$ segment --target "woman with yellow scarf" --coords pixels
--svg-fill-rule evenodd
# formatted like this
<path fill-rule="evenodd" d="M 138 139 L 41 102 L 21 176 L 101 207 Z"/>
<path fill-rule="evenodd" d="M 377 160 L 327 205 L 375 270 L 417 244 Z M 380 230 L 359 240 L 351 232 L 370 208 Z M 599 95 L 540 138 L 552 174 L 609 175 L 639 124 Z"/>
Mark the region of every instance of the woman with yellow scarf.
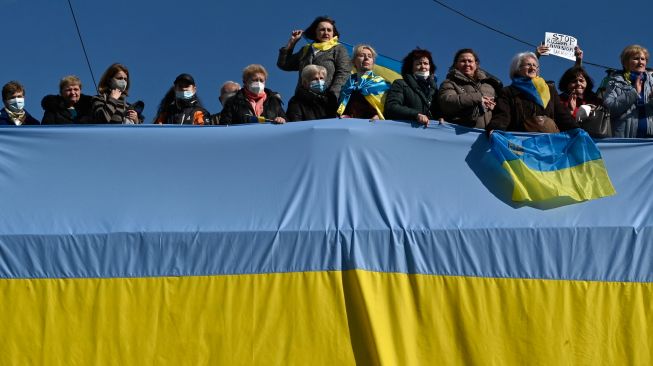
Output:
<path fill-rule="evenodd" d="M 339 32 L 335 26 L 335 20 L 325 16 L 321 16 L 316 18 L 306 30 L 293 30 L 287 45 L 280 49 L 277 64 L 280 69 L 287 71 L 299 71 L 298 76 L 305 66 L 312 64 L 325 67 L 327 71 L 325 81 L 327 93 L 332 102 L 333 109 L 340 93 L 341 87 L 348 80 L 351 70 L 351 64 L 348 53 L 345 47 L 338 43 Z M 302 36 L 312 42 L 295 53 L 293 51 L 296 44 Z M 297 89 L 301 87 L 301 77 L 298 77 Z"/>

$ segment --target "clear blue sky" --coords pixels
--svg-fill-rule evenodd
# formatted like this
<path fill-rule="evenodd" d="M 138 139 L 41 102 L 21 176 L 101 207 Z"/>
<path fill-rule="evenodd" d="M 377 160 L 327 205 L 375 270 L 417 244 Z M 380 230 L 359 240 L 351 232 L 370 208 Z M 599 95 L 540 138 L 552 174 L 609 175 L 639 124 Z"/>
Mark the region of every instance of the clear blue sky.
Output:
<path fill-rule="evenodd" d="M 284 72 L 276 68 L 277 49 L 286 43 L 292 29 L 304 29 L 318 15 L 329 15 L 335 19 L 343 41 L 351 44 L 370 43 L 381 53 L 399 60 L 416 45 L 431 50 L 435 57 L 438 79 L 442 81 L 457 49 L 472 47 L 479 54 L 482 67 L 509 83 L 507 72 L 511 56 L 529 47 L 483 28 L 447 10 L 430 0 L 378 0 L 365 3 L 340 0 L 317 2 L 302 0 L 280 1 L 257 0 L 249 1 L 202 1 L 192 0 L 126 1 L 71 0 L 82 32 L 96 81 L 111 62 L 125 63 L 130 70 L 132 86 L 128 101 L 145 100 L 147 123 L 154 117 L 155 108 L 177 74 L 187 71 L 195 77 L 199 94 L 210 113 L 222 109 L 217 99 L 219 86 L 226 80 L 240 81 L 243 67 L 252 63 L 262 63 L 270 73 L 267 86 L 281 93 L 285 101 L 292 96 L 298 73 Z M 593 1 L 458 1 L 446 0 L 449 5 L 471 16 L 531 43 L 539 43 L 547 31 L 569 34 L 578 38 L 587 61 L 617 67 L 621 50 L 628 44 L 639 43 L 653 52 L 653 1 L 632 1 L 624 3 L 603 0 Z M 45 94 L 58 94 L 58 81 L 63 75 L 76 74 L 83 80 L 83 93 L 95 94 L 93 85 L 66 0 L 0 0 L 3 33 L 0 84 L 15 79 L 21 81 L 27 88 L 26 108 L 37 118 L 43 116 L 40 101 Z M 541 61 L 543 78 L 557 81 L 564 70 L 573 65 L 572 61 L 550 56 Z M 605 73 L 600 69 L 587 66 L 597 85 Z M 369 8 L 361 8 L 361 4 L 370 4 Z"/>

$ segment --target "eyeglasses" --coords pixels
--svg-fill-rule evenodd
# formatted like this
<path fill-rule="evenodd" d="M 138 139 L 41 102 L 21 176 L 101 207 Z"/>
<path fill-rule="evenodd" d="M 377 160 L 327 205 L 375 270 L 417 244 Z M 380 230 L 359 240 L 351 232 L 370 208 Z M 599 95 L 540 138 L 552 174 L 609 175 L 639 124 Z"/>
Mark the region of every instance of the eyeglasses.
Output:
<path fill-rule="evenodd" d="M 539 66 L 537 64 L 527 63 L 528 64 L 523 64 L 519 67 L 522 68 L 528 68 L 539 69 Z"/>

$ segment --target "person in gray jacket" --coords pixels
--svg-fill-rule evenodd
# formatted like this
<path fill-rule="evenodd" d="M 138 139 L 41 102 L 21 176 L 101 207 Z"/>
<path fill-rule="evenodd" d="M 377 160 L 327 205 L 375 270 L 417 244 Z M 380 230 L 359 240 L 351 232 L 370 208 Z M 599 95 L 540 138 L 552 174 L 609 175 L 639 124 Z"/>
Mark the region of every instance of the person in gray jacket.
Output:
<path fill-rule="evenodd" d="M 352 67 L 349 55 L 345 47 L 338 43 L 339 32 L 335 26 L 335 21 L 328 17 L 322 16 L 316 18 L 306 30 L 293 30 L 287 45 L 279 50 L 277 65 L 283 71 L 299 71 L 298 83 L 296 89 L 301 88 L 301 71 L 306 66 L 311 64 L 323 66 L 327 71 L 325 82 L 327 90 L 327 95 L 331 98 L 334 106 L 340 93 L 342 85 L 348 80 Z M 293 54 L 293 49 L 302 36 L 312 42 Z"/>
<path fill-rule="evenodd" d="M 637 45 L 629 45 L 621 52 L 622 71 L 612 74 L 609 78 L 604 96 L 603 104 L 610 112 L 613 132 L 613 136 L 630 138 L 641 137 L 653 137 L 653 73 L 647 71 L 646 66 L 649 59 L 649 53 L 647 49 Z"/>
<path fill-rule="evenodd" d="M 485 128 L 492 118 L 492 111 L 496 105 L 495 98 L 502 87 L 501 81 L 483 70 L 479 66 L 480 61 L 476 53 L 471 49 L 460 49 L 455 55 L 446 79 L 441 85 L 439 91 L 439 105 L 445 121 L 470 127 Z"/>

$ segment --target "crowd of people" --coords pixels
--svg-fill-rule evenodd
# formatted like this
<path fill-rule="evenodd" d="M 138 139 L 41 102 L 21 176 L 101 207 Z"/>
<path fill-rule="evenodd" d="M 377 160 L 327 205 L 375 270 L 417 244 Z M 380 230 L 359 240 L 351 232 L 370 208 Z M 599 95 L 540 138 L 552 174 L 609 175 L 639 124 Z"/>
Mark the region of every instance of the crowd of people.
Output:
<path fill-rule="evenodd" d="M 499 79 L 480 67 L 480 58 L 473 49 L 465 48 L 456 52 L 445 80 L 438 86 L 434 77 L 436 68 L 430 51 L 418 48 L 410 51 L 402 61 L 401 77 L 391 82 L 375 72 L 376 50 L 369 44 L 357 45 L 350 56 L 346 48 L 338 41 L 339 33 L 332 18 L 322 16 L 317 18 L 304 30 L 293 30 L 287 43 L 279 51 L 277 65 L 281 70 L 298 72 L 297 86 L 286 110 L 279 94 L 267 87 L 268 72 L 262 65 L 254 64 L 245 67 L 242 74 L 242 85 L 233 81 L 224 82 L 220 90 L 221 112 L 212 115 L 202 106 L 193 76 L 184 73 L 177 76 L 160 102 L 153 123 L 160 124 L 216 125 L 261 122 L 282 123 L 333 118 L 392 119 L 427 125 L 432 121 L 439 120 L 480 129 L 552 133 L 582 127 L 595 137 L 653 137 L 653 73 L 647 69 L 649 51 L 638 45 L 627 46 L 621 53 L 622 70 L 611 72 L 595 92 L 593 81 L 582 65 L 583 51 L 576 48 L 576 64 L 562 75 L 557 87 L 540 76 L 539 57 L 548 51 L 547 46 L 540 46 L 533 52 L 523 52 L 514 56 L 510 65 L 511 84 L 504 87 Z M 143 124 L 143 102 L 126 102 L 130 87 L 129 71 L 125 65 L 114 63 L 101 76 L 96 96 L 82 95 L 82 81 L 75 76 L 65 76 L 59 83 L 59 95 L 49 95 L 42 98 L 43 118 L 40 122 L 25 110 L 25 88 L 18 81 L 10 81 L 2 87 L 3 108 L 0 112 L 0 125 L 79 124 Z M 310 43 L 296 51 L 295 46 L 303 36 Z"/>

